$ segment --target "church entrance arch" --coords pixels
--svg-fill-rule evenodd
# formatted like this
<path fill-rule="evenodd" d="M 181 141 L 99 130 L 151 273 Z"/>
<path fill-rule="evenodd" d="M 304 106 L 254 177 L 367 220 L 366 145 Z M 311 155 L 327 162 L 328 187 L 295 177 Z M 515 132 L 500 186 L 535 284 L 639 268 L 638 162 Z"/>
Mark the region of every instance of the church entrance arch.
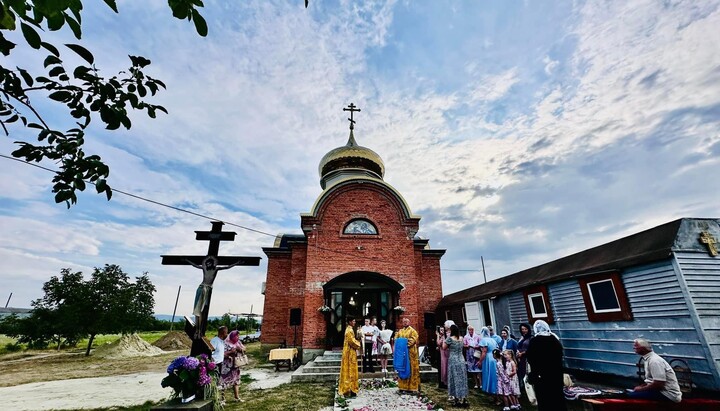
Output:
<path fill-rule="evenodd" d="M 332 347 L 342 347 L 347 318 L 354 318 L 359 326 L 364 324 L 364 317 L 377 317 L 378 323 L 384 319 L 387 323 L 389 328 L 396 329 L 397 316 L 393 310 L 399 300 L 399 293 L 403 286 L 392 278 L 375 272 L 356 271 L 340 275 L 332 279 L 323 286 L 324 292 L 325 304 L 331 308 L 330 315 L 326 317 L 327 325 L 327 346 Z"/>

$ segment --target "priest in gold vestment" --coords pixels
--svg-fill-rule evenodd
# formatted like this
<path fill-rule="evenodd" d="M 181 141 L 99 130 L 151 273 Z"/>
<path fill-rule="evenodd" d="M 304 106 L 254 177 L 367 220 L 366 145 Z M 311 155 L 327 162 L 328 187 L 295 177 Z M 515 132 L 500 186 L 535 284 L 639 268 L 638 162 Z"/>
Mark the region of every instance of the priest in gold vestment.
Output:
<path fill-rule="evenodd" d="M 360 343 L 355 337 L 354 326 L 355 328 L 355 319 L 348 319 L 345 331 L 340 373 L 338 385 L 338 394 L 344 396 L 356 396 L 359 389 L 359 383 L 357 357 L 357 351 L 360 347 Z"/>
<path fill-rule="evenodd" d="M 418 392 L 420 388 L 420 374 L 419 363 L 418 342 L 419 336 L 417 331 L 411 327 L 409 318 L 405 317 L 402 322 L 403 326 L 404 327 L 396 332 L 396 338 L 407 338 L 408 354 L 411 372 L 409 379 L 398 379 L 398 387 L 400 391 Z"/>

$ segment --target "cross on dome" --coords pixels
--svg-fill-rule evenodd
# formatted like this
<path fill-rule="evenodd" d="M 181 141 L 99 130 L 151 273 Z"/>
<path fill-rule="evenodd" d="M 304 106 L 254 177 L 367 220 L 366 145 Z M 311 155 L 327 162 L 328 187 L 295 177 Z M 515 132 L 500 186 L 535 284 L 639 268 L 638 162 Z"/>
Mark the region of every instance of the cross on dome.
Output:
<path fill-rule="evenodd" d="M 354 113 L 355 112 L 359 112 L 362 110 L 356 107 L 353 103 L 349 103 L 348 108 L 343 108 L 343 111 L 349 111 L 350 113 L 350 118 L 347 119 L 350 121 L 350 130 L 354 130 L 354 124 L 355 122 L 353 117 Z"/>

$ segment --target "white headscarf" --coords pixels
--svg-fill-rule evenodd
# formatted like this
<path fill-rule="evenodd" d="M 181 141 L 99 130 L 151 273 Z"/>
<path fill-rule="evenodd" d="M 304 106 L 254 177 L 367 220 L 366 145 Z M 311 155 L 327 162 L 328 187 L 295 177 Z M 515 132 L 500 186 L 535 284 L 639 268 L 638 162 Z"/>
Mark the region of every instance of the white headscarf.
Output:
<path fill-rule="evenodd" d="M 480 334 L 481 338 L 491 338 L 489 329 L 487 328 L 489 327 L 482 327 Z"/>
<path fill-rule="evenodd" d="M 555 334 L 551 332 L 549 325 L 545 321 L 541 320 L 537 320 L 534 324 L 533 326 L 534 334 L 537 336 L 548 336 L 552 335 L 553 336 L 557 339 L 559 340 L 559 337 Z"/>
<path fill-rule="evenodd" d="M 452 325 L 456 325 L 453 320 L 446 320 L 444 324 L 444 328 L 449 329 Z"/>

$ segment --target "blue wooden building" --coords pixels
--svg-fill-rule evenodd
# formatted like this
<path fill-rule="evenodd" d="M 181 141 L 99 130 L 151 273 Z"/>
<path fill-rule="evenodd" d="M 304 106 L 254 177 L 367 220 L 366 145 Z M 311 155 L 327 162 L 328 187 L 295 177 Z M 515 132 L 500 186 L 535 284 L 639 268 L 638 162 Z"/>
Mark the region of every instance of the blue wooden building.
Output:
<path fill-rule="evenodd" d="M 639 357 L 633 352 L 632 343 L 635 338 L 646 338 L 652 342 L 655 351 L 667 360 L 678 358 L 685 360 L 691 368 L 693 384 L 700 389 L 720 391 L 720 260 L 715 243 L 720 237 L 720 219 L 683 218 L 645 231 L 445 296 L 441 301 L 436 312 L 438 320 L 452 319 L 458 324 L 471 324 L 476 328 L 492 323 L 497 330 L 508 324 L 517 335 L 520 323 L 544 319 L 560 338 L 565 349 L 565 366 L 570 370 L 624 377 L 636 376 Z"/>

